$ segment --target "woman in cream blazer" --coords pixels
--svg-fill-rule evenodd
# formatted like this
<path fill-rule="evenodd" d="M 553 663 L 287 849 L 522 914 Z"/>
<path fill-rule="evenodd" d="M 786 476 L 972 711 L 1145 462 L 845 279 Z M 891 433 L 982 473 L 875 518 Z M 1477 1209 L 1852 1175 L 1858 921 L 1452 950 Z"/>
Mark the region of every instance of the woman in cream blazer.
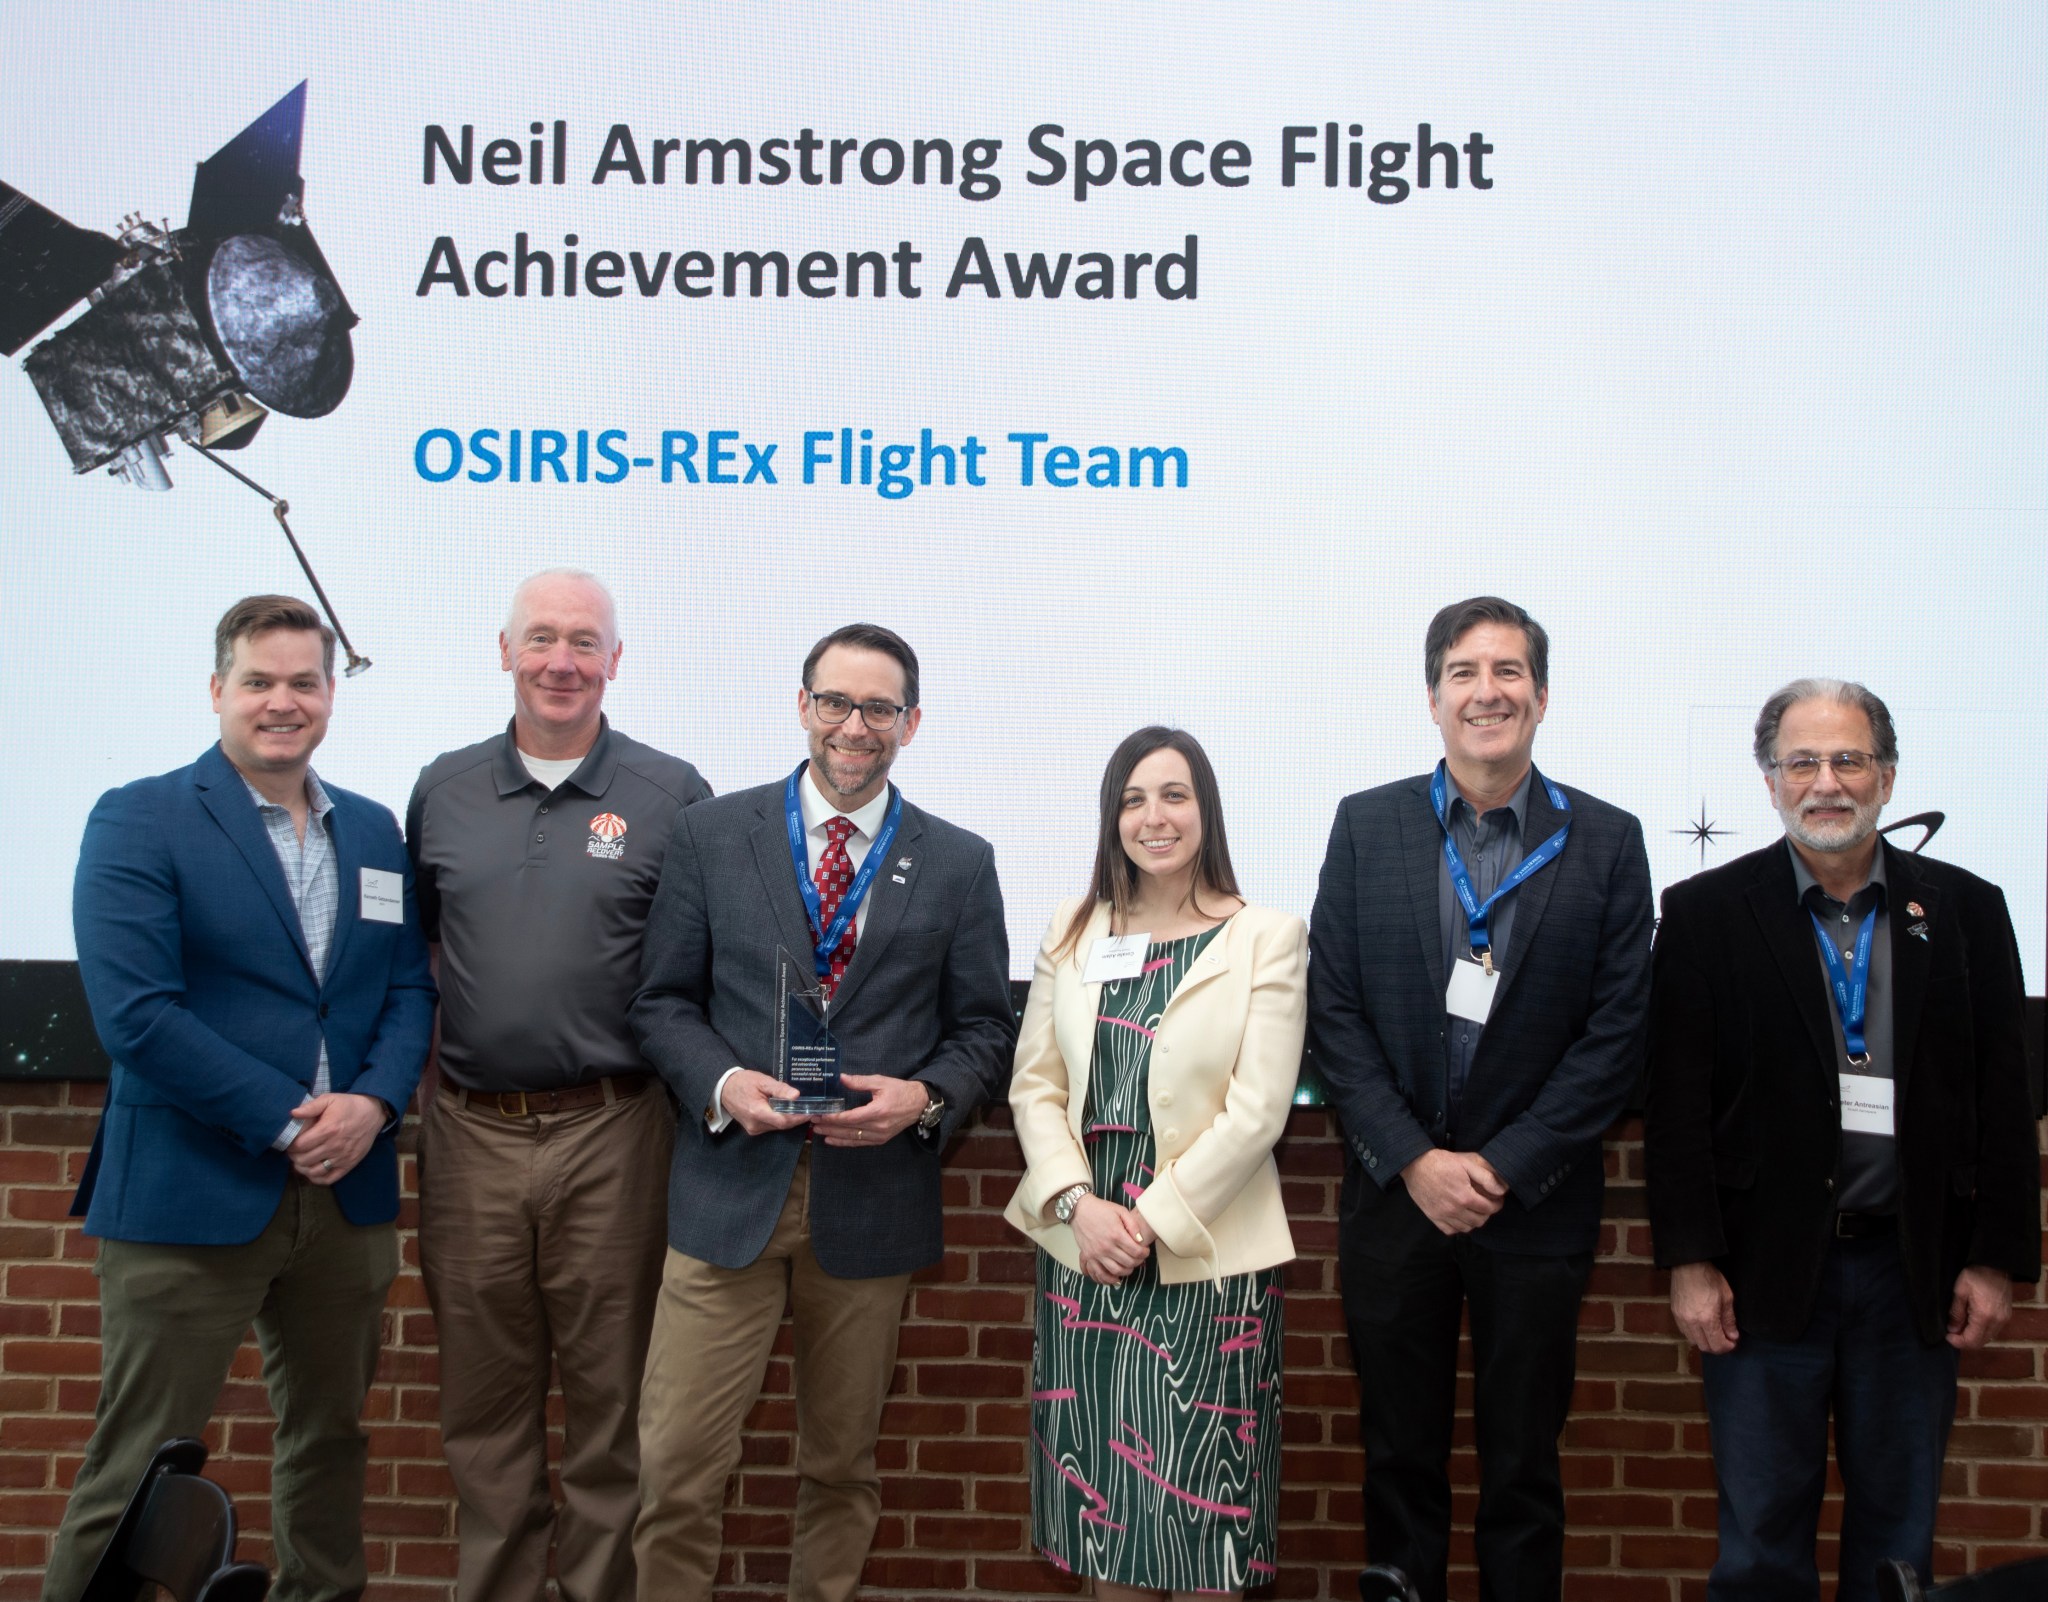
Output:
<path fill-rule="evenodd" d="M 1213 773 L 1198 743 L 1181 731 L 1148 727 L 1121 744 L 1104 776 L 1095 896 L 1061 904 L 1038 954 L 1012 1081 L 1011 1106 L 1028 1168 L 1005 1214 L 1041 1248 L 1033 1400 L 1034 1539 L 1056 1563 L 1095 1579 L 1099 1597 L 1238 1591 L 1273 1578 L 1278 1474 L 1282 1291 L 1279 1268 L 1294 1256 L 1273 1153 L 1293 1099 L 1305 1028 L 1306 929 L 1298 917 L 1245 904 L 1236 891 Z"/>

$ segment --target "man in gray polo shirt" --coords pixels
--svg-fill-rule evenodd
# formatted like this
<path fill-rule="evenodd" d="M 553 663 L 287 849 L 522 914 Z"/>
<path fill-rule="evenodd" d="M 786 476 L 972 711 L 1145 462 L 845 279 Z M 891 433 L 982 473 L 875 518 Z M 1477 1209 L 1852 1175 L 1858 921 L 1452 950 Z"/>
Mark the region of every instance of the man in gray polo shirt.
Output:
<path fill-rule="evenodd" d="M 460 1602 L 542 1602 L 552 1530 L 562 1602 L 607 1602 L 635 1594 L 639 1384 L 666 1246 L 666 1184 L 676 1118 L 668 1095 L 642 1059 L 625 1015 L 637 981 L 643 930 L 677 812 L 712 792 L 692 765 L 619 734 L 600 712 L 622 652 L 611 594 L 589 573 L 550 569 L 518 586 L 500 642 L 502 668 L 513 676 L 516 710 L 507 732 L 437 759 L 422 772 L 409 805 L 407 835 L 417 874 L 422 923 L 440 974 L 439 1092 L 425 1109 L 419 1138 L 421 1264 L 441 1346 L 441 1419 L 445 1451 L 460 1500 Z M 566 1402 L 559 1520 L 548 1489 L 545 1414 L 552 1346 Z"/>

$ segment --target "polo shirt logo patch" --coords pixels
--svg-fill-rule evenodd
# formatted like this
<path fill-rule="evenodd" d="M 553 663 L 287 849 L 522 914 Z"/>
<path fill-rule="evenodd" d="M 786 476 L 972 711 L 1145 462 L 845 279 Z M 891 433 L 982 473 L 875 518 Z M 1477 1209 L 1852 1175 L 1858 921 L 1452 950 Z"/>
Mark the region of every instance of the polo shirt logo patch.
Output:
<path fill-rule="evenodd" d="M 586 848 L 589 856 L 604 860 L 620 860 L 623 855 L 623 839 L 628 827 L 624 819 L 610 812 L 597 814 L 589 821 L 590 837 Z"/>

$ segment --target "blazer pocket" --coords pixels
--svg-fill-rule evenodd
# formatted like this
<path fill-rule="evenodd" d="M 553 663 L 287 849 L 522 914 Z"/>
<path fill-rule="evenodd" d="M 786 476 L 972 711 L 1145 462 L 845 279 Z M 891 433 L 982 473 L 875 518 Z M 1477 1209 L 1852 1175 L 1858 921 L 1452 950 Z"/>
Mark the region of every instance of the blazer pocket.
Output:
<path fill-rule="evenodd" d="M 1755 1181 L 1757 1164 L 1752 1158 L 1716 1151 L 1714 1158 L 1714 1171 L 1717 1184 L 1725 1188 L 1746 1190 L 1752 1187 Z"/>

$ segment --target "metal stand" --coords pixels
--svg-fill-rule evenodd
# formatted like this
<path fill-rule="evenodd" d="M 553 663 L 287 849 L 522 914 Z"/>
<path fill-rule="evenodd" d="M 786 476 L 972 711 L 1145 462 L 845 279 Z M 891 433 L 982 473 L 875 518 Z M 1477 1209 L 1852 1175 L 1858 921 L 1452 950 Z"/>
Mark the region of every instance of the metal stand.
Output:
<path fill-rule="evenodd" d="M 209 448 L 187 439 L 185 444 L 268 501 L 293 552 L 313 589 L 346 655 L 345 676 L 354 677 L 371 667 L 372 660 L 356 652 L 329 599 L 287 521 L 288 503 L 231 465 Z"/>

